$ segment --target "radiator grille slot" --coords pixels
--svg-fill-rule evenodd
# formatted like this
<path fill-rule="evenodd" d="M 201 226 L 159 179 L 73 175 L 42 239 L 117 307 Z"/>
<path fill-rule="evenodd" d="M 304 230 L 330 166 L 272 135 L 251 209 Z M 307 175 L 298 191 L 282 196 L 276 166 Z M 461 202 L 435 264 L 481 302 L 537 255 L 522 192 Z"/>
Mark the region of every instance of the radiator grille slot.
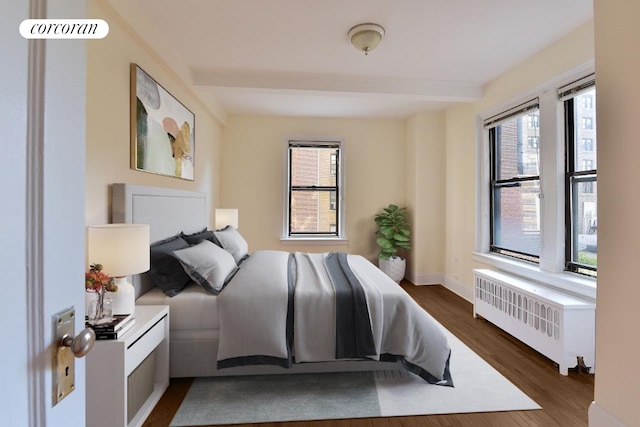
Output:
<path fill-rule="evenodd" d="M 476 298 L 479 300 L 491 305 L 498 310 L 544 335 L 559 340 L 561 336 L 560 319 L 560 310 L 547 303 L 537 300 L 531 296 L 523 295 L 522 293 L 482 277 L 476 276 Z"/>

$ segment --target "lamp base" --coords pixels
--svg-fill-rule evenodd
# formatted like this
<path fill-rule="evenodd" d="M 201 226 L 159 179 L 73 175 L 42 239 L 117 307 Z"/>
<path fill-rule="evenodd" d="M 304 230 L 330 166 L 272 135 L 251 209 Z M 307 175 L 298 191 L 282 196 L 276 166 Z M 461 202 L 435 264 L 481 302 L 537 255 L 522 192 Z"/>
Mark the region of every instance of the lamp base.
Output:
<path fill-rule="evenodd" d="M 113 308 L 113 314 L 123 315 L 124 314 L 133 314 L 135 311 L 135 290 L 133 285 L 127 281 L 127 277 L 115 277 L 115 283 L 118 288 L 117 292 L 108 292 L 112 300 Z"/>

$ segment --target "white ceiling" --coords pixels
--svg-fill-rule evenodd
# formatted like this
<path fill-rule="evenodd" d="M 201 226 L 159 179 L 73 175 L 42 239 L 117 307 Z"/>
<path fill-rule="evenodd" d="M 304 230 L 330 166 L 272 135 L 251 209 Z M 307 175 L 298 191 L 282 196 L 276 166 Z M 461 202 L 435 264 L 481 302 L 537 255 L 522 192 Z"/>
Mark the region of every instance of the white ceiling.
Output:
<path fill-rule="evenodd" d="M 452 103 L 476 100 L 481 96 L 483 85 L 592 18 L 592 0 L 179 0 L 138 0 L 142 8 L 182 56 L 192 73 L 194 82 L 203 93 L 213 94 L 228 114 L 263 114 L 341 117 L 406 117 L 418 111 L 444 108 Z M 346 35 L 351 26 L 365 22 L 375 22 L 385 27 L 386 35 L 379 47 L 366 56 L 350 45 Z"/>

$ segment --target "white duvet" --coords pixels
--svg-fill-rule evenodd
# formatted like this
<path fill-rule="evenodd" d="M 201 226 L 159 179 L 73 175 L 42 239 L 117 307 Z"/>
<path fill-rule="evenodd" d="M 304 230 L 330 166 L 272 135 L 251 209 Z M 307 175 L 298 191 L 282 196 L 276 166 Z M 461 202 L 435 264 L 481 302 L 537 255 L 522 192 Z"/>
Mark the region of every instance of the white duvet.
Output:
<path fill-rule="evenodd" d="M 326 265 L 327 253 L 291 253 L 278 251 L 258 251 L 253 253 L 218 297 L 220 340 L 217 359 L 219 368 L 251 364 L 274 364 L 286 367 L 293 363 L 336 361 L 336 289 Z M 400 286 L 362 256 L 349 254 L 346 258 L 348 266 L 364 291 L 375 351 L 365 357 L 374 360 L 400 358 L 406 368 L 431 382 L 452 385 L 448 371 L 450 351 L 446 338 L 437 324 Z"/>

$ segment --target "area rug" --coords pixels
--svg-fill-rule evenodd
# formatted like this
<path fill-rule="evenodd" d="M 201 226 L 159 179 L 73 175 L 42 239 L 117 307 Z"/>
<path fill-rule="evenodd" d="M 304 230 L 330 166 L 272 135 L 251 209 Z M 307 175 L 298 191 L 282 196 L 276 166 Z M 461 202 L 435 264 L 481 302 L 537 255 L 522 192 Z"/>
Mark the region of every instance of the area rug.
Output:
<path fill-rule="evenodd" d="M 170 425 L 176 427 L 207 425 L 312 420 L 485 412 L 541 409 L 536 403 L 443 327 L 452 349 L 450 367 L 455 387 L 447 387 L 429 384 L 415 375 L 400 371 L 271 375 L 196 378 Z"/>

